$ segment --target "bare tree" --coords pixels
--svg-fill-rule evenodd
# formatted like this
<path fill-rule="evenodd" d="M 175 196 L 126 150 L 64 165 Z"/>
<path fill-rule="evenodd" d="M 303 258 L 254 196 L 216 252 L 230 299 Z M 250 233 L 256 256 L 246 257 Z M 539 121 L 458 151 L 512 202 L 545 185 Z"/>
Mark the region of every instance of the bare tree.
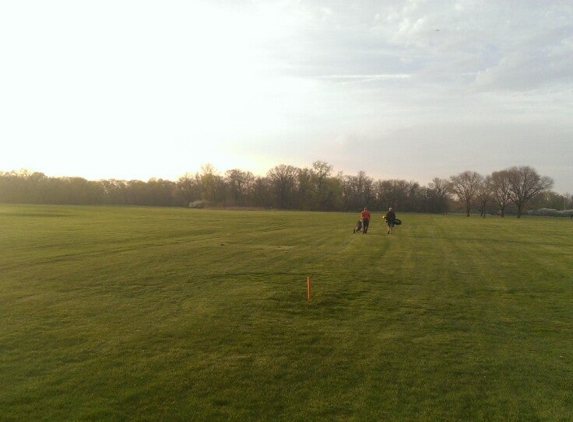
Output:
<path fill-rule="evenodd" d="M 498 208 L 501 216 L 504 217 L 507 206 L 511 203 L 511 195 L 509 174 L 508 170 L 503 170 L 494 172 L 486 178 L 487 183 L 492 199 Z"/>
<path fill-rule="evenodd" d="M 272 207 L 272 188 L 270 180 L 268 177 L 255 177 L 252 186 L 251 205 L 258 207 L 268 208 Z"/>
<path fill-rule="evenodd" d="M 510 194 L 510 200 L 517 206 L 517 217 L 520 218 L 528 202 L 534 199 L 540 194 L 552 188 L 554 181 L 546 176 L 540 176 L 533 167 L 525 166 L 507 168 Z"/>
<path fill-rule="evenodd" d="M 564 209 L 568 209 L 573 208 L 573 195 L 567 192 L 564 195 Z M 573 215 L 572 216 L 573 218 Z"/>
<path fill-rule="evenodd" d="M 533 206 L 543 208 L 558 210 L 567 210 L 567 196 L 558 193 L 550 190 L 543 193 L 539 194 Z"/>
<path fill-rule="evenodd" d="M 225 189 L 226 187 L 222 177 L 218 173 L 214 166 L 211 164 L 206 164 L 201 166 L 201 173 L 199 176 L 201 189 L 202 199 L 214 204 L 223 204 L 225 200 Z"/>
<path fill-rule="evenodd" d="M 447 194 L 447 193 L 449 186 L 449 181 L 446 179 L 442 179 L 438 177 L 436 177 L 428 184 L 429 188 L 435 191 L 440 194 Z"/>
<path fill-rule="evenodd" d="M 480 210 L 480 216 L 484 218 L 486 217 L 488 204 L 492 201 L 492 196 L 490 191 L 488 187 L 488 176 L 479 184 L 477 194 L 476 196 L 477 198 Z"/>
<path fill-rule="evenodd" d="M 275 203 L 278 208 L 285 209 L 293 208 L 294 200 L 294 195 L 296 191 L 296 186 L 298 170 L 295 166 L 281 164 L 268 171 L 267 176 L 272 185 L 275 199 Z"/>
<path fill-rule="evenodd" d="M 138 180 L 125 181 L 112 179 L 96 181 L 67 177 L 55 178 L 26 170 L 7 172 L 0 172 L 0 201 L 9 203 L 100 204 L 172 206 L 184 206 L 196 202 L 230 206 L 276 207 L 288 209 L 298 209 L 340 211 L 358 210 L 366 205 L 374 209 L 386 209 L 391 205 L 403 211 L 424 212 L 447 212 L 449 200 L 453 197 L 465 205 L 468 217 L 472 208 L 479 204 L 483 215 L 487 207 L 494 202 L 504 214 L 506 207 L 515 203 L 520 215 L 526 208 L 541 206 L 564 210 L 573 207 L 573 197 L 569 194 L 560 195 L 550 191 L 553 181 L 546 177 L 541 177 L 530 167 L 516 167 L 494 173 L 486 179 L 489 191 L 493 199 L 486 198 L 478 188 L 483 178 L 475 172 L 465 172 L 447 179 L 434 178 L 427 188 L 420 186 L 417 182 L 401 180 L 374 180 L 361 171 L 356 176 L 345 176 L 342 172 L 332 175 L 332 166 L 322 161 L 315 161 L 311 168 L 300 169 L 292 166 L 280 165 L 270 170 L 265 177 L 256 177 L 251 173 L 236 169 L 229 170 L 222 177 L 211 164 L 202 166 L 201 171 L 194 174 L 187 173 L 176 182 L 153 178 L 146 182 Z"/>
<path fill-rule="evenodd" d="M 318 209 L 324 210 L 328 208 L 326 204 L 330 202 L 332 194 L 332 190 L 328 189 L 329 185 L 329 179 L 332 173 L 333 167 L 325 162 L 321 161 L 315 161 L 312 165 L 312 172 L 314 188 Z"/>
<path fill-rule="evenodd" d="M 253 190 L 254 176 L 251 172 L 247 172 L 237 169 L 234 169 L 226 171 L 224 181 L 227 187 L 230 201 L 232 206 L 246 206 Z"/>
<path fill-rule="evenodd" d="M 314 186 L 314 177 L 312 169 L 306 168 L 298 169 L 296 180 L 297 178 L 296 189 L 296 208 L 300 210 L 307 210 L 316 209 L 315 203 L 316 193 Z"/>
<path fill-rule="evenodd" d="M 483 180 L 483 176 L 476 172 L 470 171 L 466 171 L 454 176 L 450 176 L 450 190 L 456 195 L 458 199 L 464 203 L 466 211 L 466 214 L 469 218 L 471 211 L 471 206 L 478 193 Z"/>
<path fill-rule="evenodd" d="M 428 209 L 432 212 L 446 213 L 448 209 L 449 183 L 448 179 L 442 179 L 436 176 L 428 185 L 429 190 L 428 191 L 427 198 L 428 202 L 429 200 Z"/>
<path fill-rule="evenodd" d="M 192 202 L 201 199 L 201 186 L 200 177 L 198 173 L 194 175 L 188 172 L 182 176 L 178 179 L 177 183 L 178 189 L 177 195 L 181 202 L 184 206 L 188 206 Z"/>
<path fill-rule="evenodd" d="M 373 197 L 373 186 L 374 182 L 372 178 L 368 177 L 364 171 L 360 171 L 356 176 L 344 176 L 343 183 L 343 197 L 345 205 L 345 210 L 350 210 L 361 209 L 365 206 L 370 205 L 370 202 Z"/>
<path fill-rule="evenodd" d="M 325 162 L 321 161 L 316 161 L 312 163 L 313 169 L 313 173 L 315 176 L 316 183 L 319 194 L 322 190 L 323 184 L 326 178 L 330 177 L 331 173 L 332 173 L 333 167 Z"/>

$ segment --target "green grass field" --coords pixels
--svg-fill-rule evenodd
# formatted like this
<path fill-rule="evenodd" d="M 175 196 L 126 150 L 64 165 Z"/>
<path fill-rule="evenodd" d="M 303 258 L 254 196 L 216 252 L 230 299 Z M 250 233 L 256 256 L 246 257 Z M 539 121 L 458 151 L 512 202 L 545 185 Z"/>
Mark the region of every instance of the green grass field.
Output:
<path fill-rule="evenodd" d="M 0 421 L 129 421 L 223 421 L 573 421 L 573 221 L 559 218 L 489 218 L 398 213 L 404 224 L 387 236 L 379 213 L 375 215 L 368 235 L 351 233 L 359 214 L 94 207 L 0 206 Z M 312 277 L 312 299 L 307 301 L 306 276 Z"/>

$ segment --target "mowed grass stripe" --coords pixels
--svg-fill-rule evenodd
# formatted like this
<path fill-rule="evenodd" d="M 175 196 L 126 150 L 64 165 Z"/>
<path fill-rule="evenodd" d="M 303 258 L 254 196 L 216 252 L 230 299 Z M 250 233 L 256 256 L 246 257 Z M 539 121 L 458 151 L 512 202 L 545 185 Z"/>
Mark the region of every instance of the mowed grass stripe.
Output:
<path fill-rule="evenodd" d="M 387 236 L 380 214 L 374 216 L 369 234 L 352 234 L 357 214 L 235 211 L 140 208 L 0 206 L 0 248 L 0 302 L 4 322 L 0 327 L 0 370 L 11 386 L 0 390 L 0 419 L 13 420 L 571 420 L 572 284 L 572 225 L 565 219 L 512 219 L 418 215 L 398 215 L 405 223 Z M 306 301 L 306 276 L 313 277 L 313 298 Z"/>

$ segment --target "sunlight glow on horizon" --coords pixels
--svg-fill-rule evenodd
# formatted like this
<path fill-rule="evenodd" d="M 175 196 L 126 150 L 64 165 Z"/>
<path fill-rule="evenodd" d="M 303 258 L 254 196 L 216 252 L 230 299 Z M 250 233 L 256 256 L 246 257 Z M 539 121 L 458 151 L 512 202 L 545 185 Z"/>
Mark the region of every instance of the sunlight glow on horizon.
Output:
<path fill-rule="evenodd" d="M 52 176 L 83 177 L 90 180 L 163 178 L 173 180 L 210 163 L 221 173 L 235 168 L 262 176 L 278 164 L 309 167 L 318 159 L 349 175 L 361 170 L 374 178 L 390 176 L 424 183 L 434 177 L 445 177 L 467 170 L 487 173 L 514 165 L 528 165 L 555 179 L 557 191 L 573 191 L 571 98 L 573 75 L 570 58 L 573 54 L 573 10 L 567 0 L 556 0 L 549 5 L 528 2 L 510 10 L 504 3 L 450 5 L 421 1 L 356 2 L 300 1 L 270 2 L 244 0 L 212 2 L 207 0 L 162 2 L 127 0 L 104 0 L 92 3 L 58 0 L 50 1 L 0 2 L 0 51 L 4 62 L 0 84 L 1 143 L 0 172 L 26 169 Z"/>

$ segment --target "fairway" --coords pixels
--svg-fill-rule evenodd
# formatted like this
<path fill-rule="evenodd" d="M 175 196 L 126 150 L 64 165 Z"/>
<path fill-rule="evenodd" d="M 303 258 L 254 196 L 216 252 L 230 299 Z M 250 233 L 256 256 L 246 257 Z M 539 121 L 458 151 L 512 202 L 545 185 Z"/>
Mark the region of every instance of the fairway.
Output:
<path fill-rule="evenodd" d="M 0 421 L 124 420 L 206 421 L 221 420 L 254 421 L 573 421 L 573 220 L 562 218 L 488 218 L 397 213 L 403 224 L 387 235 L 380 212 L 374 212 L 368 235 L 352 233 L 359 214 L 304 212 L 201 210 L 165 208 L 22 206 L 0 205 L 0 378 Z M 312 279 L 312 298 L 307 300 L 306 277 Z"/>

